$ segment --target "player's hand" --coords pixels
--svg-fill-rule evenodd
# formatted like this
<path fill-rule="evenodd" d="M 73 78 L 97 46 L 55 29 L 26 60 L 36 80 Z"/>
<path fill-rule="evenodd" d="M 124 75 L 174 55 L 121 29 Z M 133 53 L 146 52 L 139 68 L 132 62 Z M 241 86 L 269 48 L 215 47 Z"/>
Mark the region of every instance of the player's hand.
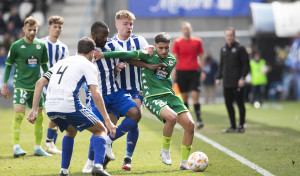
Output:
<path fill-rule="evenodd" d="M 99 51 L 100 50 L 95 49 L 94 54 L 94 59 L 95 57 L 94 62 L 95 62 L 99 60 L 104 57 L 104 56 L 103 52 Z"/>
<path fill-rule="evenodd" d="M 29 114 L 27 118 L 28 121 L 33 124 L 35 123 L 37 117 L 38 111 L 32 110 L 29 112 Z"/>
<path fill-rule="evenodd" d="M 149 45 L 146 47 L 142 49 L 144 50 L 146 54 L 150 55 L 152 58 L 154 51 L 154 46 L 153 45 Z"/>
<path fill-rule="evenodd" d="M 157 64 L 150 64 L 148 65 L 148 69 L 155 70 L 162 69 L 162 67 L 166 67 L 167 65 L 164 63 L 161 63 Z"/>
<path fill-rule="evenodd" d="M 243 79 L 239 79 L 238 84 L 239 89 L 240 88 L 244 87 L 245 84 L 245 80 Z"/>
<path fill-rule="evenodd" d="M 201 81 L 204 81 L 206 78 L 206 73 L 203 71 L 201 71 Z"/>
<path fill-rule="evenodd" d="M 8 88 L 7 83 L 4 83 L 2 89 L 1 90 L 1 94 L 2 94 L 5 99 L 6 97 L 6 99 L 10 97 L 10 93 Z"/>
<path fill-rule="evenodd" d="M 221 83 L 220 79 L 216 79 L 215 84 L 216 82 L 216 84 L 218 87 Z"/>
<path fill-rule="evenodd" d="M 114 138 L 116 133 L 116 129 L 117 127 L 109 120 L 107 121 L 105 121 L 105 125 L 108 130 L 109 131 L 112 138 Z"/>
<path fill-rule="evenodd" d="M 115 74 L 123 70 L 126 66 L 127 65 L 123 62 L 120 62 L 114 69 Z"/>

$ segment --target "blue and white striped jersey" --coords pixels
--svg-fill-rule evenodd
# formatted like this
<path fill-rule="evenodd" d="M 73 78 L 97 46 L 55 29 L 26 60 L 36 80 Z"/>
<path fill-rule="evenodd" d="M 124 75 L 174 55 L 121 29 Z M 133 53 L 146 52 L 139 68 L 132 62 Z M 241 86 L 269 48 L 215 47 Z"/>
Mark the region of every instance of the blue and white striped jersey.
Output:
<path fill-rule="evenodd" d="M 120 90 L 120 87 L 117 81 L 114 73 L 114 69 L 117 65 L 117 59 L 109 58 L 104 58 L 106 59 L 101 59 L 95 62 L 96 67 L 97 65 L 98 75 L 98 80 L 99 90 L 102 94 L 103 95 L 108 95 L 112 93 L 116 92 Z M 116 42 L 111 40 L 112 39 L 108 39 L 108 41 L 105 47 L 103 48 L 96 48 L 99 50 L 103 52 L 110 51 L 114 51 L 123 50 L 120 46 L 116 45 L 117 43 Z"/>
<path fill-rule="evenodd" d="M 48 66 L 51 68 L 54 64 L 58 62 L 58 60 L 60 60 L 69 56 L 69 51 L 67 46 L 59 40 L 58 39 L 56 43 L 52 43 L 49 39 L 48 36 L 40 39 L 40 40 L 44 42 L 46 46 L 48 52 L 49 64 Z"/>
<path fill-rule="evenodd" d="M 140 78 L 141 80 L 140 72 L 140 68 L 136 67 L 125 62 L 121 58 L 116 60 L 117 64 L 119 64 L 119 62 L 124 62 L 126 65 L 125 69 L 118 73 L 117 74 L 116 78 L 118 82 L 122 89 L 127 90 L 136 90 L 140 91 L 141 89 L 141 83 Z M 116 36 L 111 39 L 113 41 L 117 41 L 117 44 L 121 46 L 125 51 L 133 51 L 137 50 L 142 49 L 148 46 L 148 44 L 146 40 L 141 36 L 135 35 L 131 35 L 128 39 L 124 41 L 120 39 Z"/>

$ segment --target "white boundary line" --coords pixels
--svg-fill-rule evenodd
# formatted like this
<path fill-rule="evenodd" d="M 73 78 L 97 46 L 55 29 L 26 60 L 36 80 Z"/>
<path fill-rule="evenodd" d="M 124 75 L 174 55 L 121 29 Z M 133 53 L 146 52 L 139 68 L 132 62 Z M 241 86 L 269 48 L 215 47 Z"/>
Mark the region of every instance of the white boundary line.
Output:
<path fill-rule="evenodd" d="M 274 175 L 268 171 L 251 162 L 245 158 L 237 154 L 230 150 L 218 143 L 212 140 L 201 134 L 195 132 L 194 135 L 194 136 L 207 143 L 211 145 L 215 148 L 221 151 L 242 163 L 248 166 L 254 170 L 265 176 L 276 176 Z M 149 112 L 146 111 L 142 112 L 148 116 L 152 116 L 154 117 L 154 115 Z M 176 124 L 175 127 L 176 129 L 181 130 L 182 130 L 182 127 L 180 125 Z M 150 117 L 150 119 L 154 119 L 158 120 L 158 119 Z"/>

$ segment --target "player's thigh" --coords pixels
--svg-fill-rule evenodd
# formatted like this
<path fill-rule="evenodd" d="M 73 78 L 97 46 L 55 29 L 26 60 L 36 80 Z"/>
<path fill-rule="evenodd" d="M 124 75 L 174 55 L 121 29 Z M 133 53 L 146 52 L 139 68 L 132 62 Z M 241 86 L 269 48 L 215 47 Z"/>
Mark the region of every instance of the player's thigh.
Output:
<path fill-rule="evenodd" d="M 23 89 L 14 89 L 13 103 L 14 107 L 14 112 L 17 113 L 21 113 L 25 114 L 26 104 L 27 103 L 29 98 L 28 99 L 29 95 L 28 97 L 28 91 L 27 91 Z"/>

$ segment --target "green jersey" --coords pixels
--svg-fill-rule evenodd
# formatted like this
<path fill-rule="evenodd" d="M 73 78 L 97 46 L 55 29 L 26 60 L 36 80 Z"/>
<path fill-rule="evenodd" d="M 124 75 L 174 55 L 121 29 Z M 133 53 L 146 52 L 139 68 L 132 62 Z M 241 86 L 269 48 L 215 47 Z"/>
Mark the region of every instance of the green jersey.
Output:
<path fill-rule="evenodd" d="M 33 91 L 35 87 L 35 83 L 37 82 L 40 77 L 40 69 L 41 65 L 46 64 L 48 63 L 48 59 L 47 50 L 44 43 L 38 39 L 34 39 L 34 40 L 33 44 L 29 44 L 24 41 L 24 38 L 22 38 L 13 43 L 10 48 L 7 59 L 6 60 L 6 64 L 12 66 L 13 64 L 15 65 L 14 76 L 14 88 L 20 88 L 24 89 L 31 90 Z"/>
<path fill-rule="evenodd" d="M 266 85 L 267 83 L 267 76 L 265 72 L 263 70 L 265 66 L 266 68 L 266 61 L 264 59 L 260 59 L 259 62 L 256 62 L 256 61 L 252 59 L 250 62 L 251 73 L 252 79 L 252 85 L 256 86 L 259 85 Z"/>
<path fill-rule="evenodd" d="M 165 63 L 167 66 L 157 70 L 154 70 L 142 68 L 141 71 L 141 80 L 144 99 L 145 98 L 153 96 L 165 94 L 170 94 L 168 93 L 174 94 L 172 87 L 171 73 L 177 62 L 176 58 L 170 53 L 169 52 L 167 58 L 160 58 L 156 52 L 155 50 L 152 57 L 151 57 L 147 54 L 144 53 L 140 50 L 137 51 L 123 52 L 105 52 L 104 55 L 105 58 L 120 58 L 124 59 L 133 58 L 138 58 L 145 62 L 150 64 L 154 64 Z"/>

